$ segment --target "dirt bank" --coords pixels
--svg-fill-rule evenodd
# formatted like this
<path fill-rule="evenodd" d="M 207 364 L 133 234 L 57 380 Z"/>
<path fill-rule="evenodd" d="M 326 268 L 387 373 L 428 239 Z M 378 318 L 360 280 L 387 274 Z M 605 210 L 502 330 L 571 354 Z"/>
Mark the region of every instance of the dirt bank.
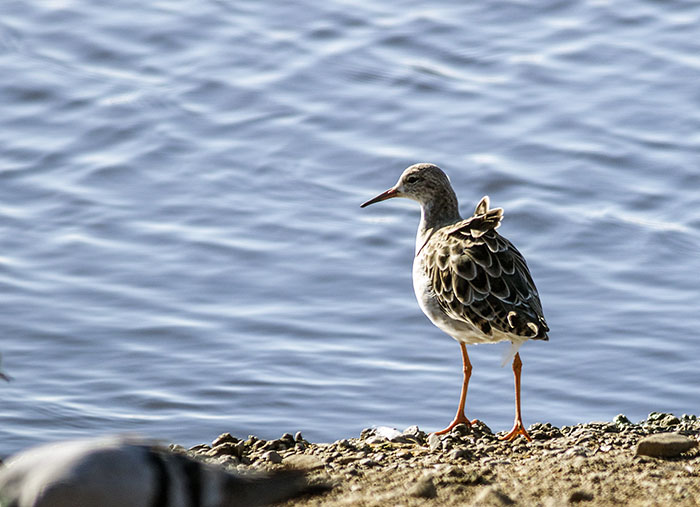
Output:
<path fill-rule="evenodd" d="M 662 443 L 652 453 L 668 453 L 675 456 L 664 458 L 636 455 L 637 442 L 651 434 L 676 433 L 690 438 L 689 446 L 695 446 L 700 438 L 700 419 L 694 416 L 651 413 L 648 419 L 634 424 L 621 415 L 609 422 L 594 422 L 559 428 L 546 424 L 535 424 L 528 429 L 534 441 L 528 443 L 522 438 L 512 443 L 502 442 L 481 422 L 470 429 L 463 426 L 444 436 L 427 435 L 415 426 L 401 432 L 388 428 L 365 430 L 361 436 L 328 444 L 307 442 L 302 435 L 285 434 L 279 439 L 266 441 L 251 437 L 241 440 L 225 433 L 209 445 L 196 446 L 187 452 L 234 469 L 266 468 L 303 468 L 309 470 L 309 479 L 326 491 L 287 502 L 287 506 L 362 505 L 369 506 L 392 505 L 537 505 L 554 506 L 578 503 L 589 505 L 700 505 L 700 452 L 697 447 L 681 452 Z"/>

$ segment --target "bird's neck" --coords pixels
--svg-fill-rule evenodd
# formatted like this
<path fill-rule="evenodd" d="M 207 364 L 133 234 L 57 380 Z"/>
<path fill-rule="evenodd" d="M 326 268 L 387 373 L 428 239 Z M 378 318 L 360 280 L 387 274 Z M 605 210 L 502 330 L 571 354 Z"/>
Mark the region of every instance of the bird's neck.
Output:
<path fill-rule="evenodd" d="M 421 218 L 417 233 L 416 248 L 416 255 L 417 255 L 433 233 L 440 228 L 451 224 L 461 220 L 458 207 L 458 202 L 456 196 L 450 188 L 449 191 L 444 194 L 438 199 L 433 199 L 422 204 L 421 209 Z"/>

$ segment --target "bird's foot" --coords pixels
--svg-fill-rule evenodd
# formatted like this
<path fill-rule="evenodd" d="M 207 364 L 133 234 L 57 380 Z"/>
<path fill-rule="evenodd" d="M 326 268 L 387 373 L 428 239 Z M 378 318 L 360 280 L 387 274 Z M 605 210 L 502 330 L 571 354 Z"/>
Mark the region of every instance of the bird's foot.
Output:
<path fill-rule="evenodd" d="M 470 420 L 463 415 L 458 416 L 454 419 L 449 426 L 442 430 L 434 432 L 437 435 L 442 435 L 448 433 L 453 429 L 460 424 L 465 424 L 469 428 L 474 424 L 480 422 L 476 419 Z"/>
<path fill-rule="evenodd" d="M 504 436 L 500 437 L 499 436 L 499 440 L 503 440 L 512 441 L 516 439 L 518 435 L 522 435 L 527 441 L 531 442 L 532 440 L 531 438 L 525 429 L 523 424 L 521 420 L 516 420 L 513 427 L 509 433 Z"/>

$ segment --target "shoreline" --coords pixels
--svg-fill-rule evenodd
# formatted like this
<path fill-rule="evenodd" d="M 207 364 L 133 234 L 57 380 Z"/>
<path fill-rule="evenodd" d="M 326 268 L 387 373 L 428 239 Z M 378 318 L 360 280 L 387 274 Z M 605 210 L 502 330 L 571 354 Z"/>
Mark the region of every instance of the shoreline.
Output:
<path fill-rule="evenodd" d="M 278 439 L 265 441 L 253 436 L 243 439 L 223 433 L 210 444 L 200 444 L 189 449 L 173 444 L 170 449 L 235 470 L 265 469 L 270 470 L 289 468 L 306 470 L 310 482 L 320 493 L 291 500 L 279 505 L 300 506 L 351 505 L 535 505 L 552 506 L 582 503 L 589 505 L 700 505 L 700 420 L 697 416 L 651 413 L 647 419 L 634 424 L 621 414 L 611 421 L 591 422 L 557 428 L 548 423 L 536 423 L 529 427 L 532 443 L 520 438 L 512 442 L 500 441 L 485 424 L 478 422 L 470 428 L 461 425 L 445 436 L 429 435 L 414 426 L 402 431 L 384 427 L 363 430 L 360 436 L 329 443 L 310 443 L 300 434 L 285 434 Z M 637 445 L 646 437 L 664 433 L 679 434 L 681 448 L 653 442 L 643 449 Z M 638 449 L 647 454 L 664 454 L 668 457 L 656 457 L 637 454 Z"/>

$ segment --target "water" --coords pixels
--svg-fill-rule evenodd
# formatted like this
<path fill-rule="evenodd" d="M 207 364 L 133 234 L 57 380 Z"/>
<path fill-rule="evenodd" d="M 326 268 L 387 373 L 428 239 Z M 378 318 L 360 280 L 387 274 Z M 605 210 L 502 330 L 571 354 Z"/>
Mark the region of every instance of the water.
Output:
<path fill-rule="evenodd" d="M 269 438 L 300 429 L 310 441 L 327 441 L 355 435 L 369 425 L 439 429 L 452 420 L 462 375 L 458 345 L 424 318 L 413 297 L 410 272 L 418 210 L 414 202 L 395 200 L 360 210 L 359 204 L 392 185 L 404 167 L 418 161 L 438 162 L 450 175 L 466 216 L 483 194 L 507 211 L 501 230 L 526 256 L 540 291 L 552 339 L 522 347 L 524 422 L 549 421 L 557 425 L 611 418 L 620 412 L 639 420 L 651 411 L 698 412 L 700 317 L 697 300 L 700 271 L 700 5 L 695 2 L 401 2 L 379 6 L 371 2 L 226 2 L 222 1 L 90 2 L 86 0 L 4 1 L 0 7 L 0 351 L 13 383 L 0 386 L 0 456 L 33 443 L 95 433 L 133 431 L 185 444 L 209 441 L 222 431 Z M 467 412 L 498 430 L 509 429 L 513 415 L 512 373 L 499 365 L 505 345 L 472 346 L 473 373 Z"/>

